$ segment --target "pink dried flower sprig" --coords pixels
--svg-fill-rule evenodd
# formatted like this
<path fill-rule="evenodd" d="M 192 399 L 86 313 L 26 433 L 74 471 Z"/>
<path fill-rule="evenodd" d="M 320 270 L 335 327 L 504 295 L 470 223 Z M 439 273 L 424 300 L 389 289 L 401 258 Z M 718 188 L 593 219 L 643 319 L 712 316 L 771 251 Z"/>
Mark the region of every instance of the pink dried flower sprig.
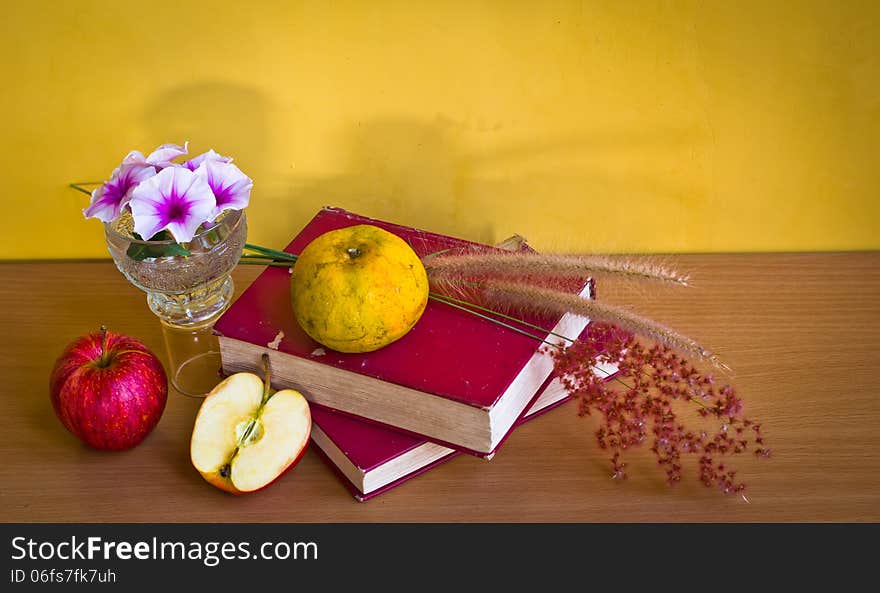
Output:
<path fill-rule="evenodd" d="M 181 164 L 173 161 L 188 154 L 188 142 L 183 145 L 164 144 L 145 157 L 139 150 L 130 152 L 108 180 L 92 192 L 89 206 L 82 211 L 86 218 L 96 218 L 106 223 L 112 222 L 124 212 L 130 210 L 134 223 L 134 229 L 139 237 L 154 241 L 171 239 L 178 244 L 191 241 L 202 225 L 211 223 L 225 210 L 242 210 L 248 205 L 253 183 L 229 158 L 210 150 Z"/>
<path fill-rule="evenodd" d="M 555 369 L 568 393 L 578 401 L 580 415 L 598 412 L 603 418 L 596 435 L 599 447 L 610 451 L 614 478 L 626 479 L 627 475 L 623 452 L 629 448 L 648 442 L 670 485 L 678 483 L 682 477 L 684 455 L 696 455 L 698 479 L 706 486 L 717 486 L 725 493 L 742 493 L 746 487 L 725 459 L 751 450 L 758 457 L 770 457 L 771 450 L 765 446 L 760 424 L 743 416 L 743 403 L 731 386 L 716 387 L 712 377 L 701 373 L 683 357 L 665 345 L 646 347 L 629 332 L 609 324 L 594 323 L 589 336 L 566 347 L 551 350 Z M 714 421 L 715 427 L 709 430 L 687 428 L 679 419 L 674 407 L 675 402 L 684 402 L 698 406 L 697 411 L 701 417 Z M 619 372 L 615 381 L 606 381 L 591 370 L 598 364 L 609 362 L 618 366 Z"/>

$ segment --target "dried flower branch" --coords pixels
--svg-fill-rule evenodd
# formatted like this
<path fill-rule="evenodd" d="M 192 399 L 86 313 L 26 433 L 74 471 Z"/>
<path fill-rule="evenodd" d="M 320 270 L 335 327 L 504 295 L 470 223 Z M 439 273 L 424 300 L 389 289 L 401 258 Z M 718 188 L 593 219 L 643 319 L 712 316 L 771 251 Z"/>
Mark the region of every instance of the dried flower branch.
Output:
<path fill-rule="evenodd" d="M 508 281 L 494 280 L 487 280 L 481 283 L 483 297 L 490 306 L 512 309 L 522 312 L 528 312 L 542 316 L 563 314 L 570 312 L 588 317 L 593 320 L 609 322 L 633 333 L 645 336 L 669 347 L 699 358 L 720 367 L 724 367 L 716 355 L 692 339 L 668 327 L 620 307 L 603 303 L 590 299 L 584 299 L 574 294 L 554 289 Z"/>
<path fill-rule="evenodd" d="M 590 415 L 593 410 L 602 414 L 602 423 L 596 434 L 600 448 L 610 450 L 615 479 L 627 479 L 623 451 L 651 439 L 651 448 L 671 485 L 678 483 L 682 476 L 682 455 L 689 454 L 698 456 L 698 477 L 705 486 L 717 485 L 724 493 L 742 493 L 746 485 L 737 479 L 737 471 L 724 462 L 725 457 L 743 453 L 751 448 L 757 457 L 767 458 L 772 452 L 765 447 L 760 425 L 742 415 L 743 405 L 732 387 L 726 385 L 717 389 L 711 376 L 703 375 L 683 358 L 662 344 L 646 348 L 630 333 L 608 324 L 594 324 L 588 337 L 563 348 L 550 349 L 556 370 L 569 394 L 578 401 L 580 415 Z M 697 403 L 700 417 L 717 422 L 717 426 L 710 430 L 689 429 L 679 421 L 673 405 L 677 401 Z M 590 370 L 599 362 L 611 362 L 619 366 L 618 382 L 606 382 Z"/>
<path fill-rule="evenodd" d="M 578 279 L 593 275 L 609 274 L 643 280 L 652 280 L 684 286 L 688 285 L 689 277 L 669 268 L 654 263 L 635 261 L 624 258 L 597 255 L 559 254 L 543 254 L 524 252 L 474 252 L 462 254 L 443 254 L 425 258 L 423 262 L 429 275 L 433 278 L 463 277 L 475 275 L 488 276 L 546 277 Z"/>

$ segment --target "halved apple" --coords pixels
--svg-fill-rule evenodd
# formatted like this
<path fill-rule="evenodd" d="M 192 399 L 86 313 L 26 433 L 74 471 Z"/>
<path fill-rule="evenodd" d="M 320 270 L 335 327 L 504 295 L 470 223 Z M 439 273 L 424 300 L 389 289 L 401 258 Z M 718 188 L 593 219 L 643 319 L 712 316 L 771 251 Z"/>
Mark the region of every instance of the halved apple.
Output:
<path fill-rule="evenodd" d="M 297 463 L 307 448 L 311 429 L 311 417 L 307 400 L 298 392 L 290 389 L 272 393 L 267 355 L 263 355 L 266 372 L 265 382 L 252 373 L 236 373 L 218 384 L 204 399 L 196 419 L 191 441 L 191 459 L 194 466 L 208 482 L 221 489 L 237 494 L 252 492 L 268 486 Z"/>

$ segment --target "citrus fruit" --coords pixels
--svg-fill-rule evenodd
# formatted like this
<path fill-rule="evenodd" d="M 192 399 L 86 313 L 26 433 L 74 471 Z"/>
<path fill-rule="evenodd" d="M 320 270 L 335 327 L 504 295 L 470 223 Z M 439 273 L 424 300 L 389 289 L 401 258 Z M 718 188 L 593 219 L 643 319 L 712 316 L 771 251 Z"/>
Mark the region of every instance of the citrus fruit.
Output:
<path fill-rule="evenodd" d="M 300 326 L 314 340 L 331 349 L 349 353 L 374 351 L 401 338 L 415 325 L 425 309 L 429 292 L 427 274 L 420 259 L 407 243 L 396 235 L 373 225 L 357 225 L 327 232 L 316 238 L 302 250 L 293 268 L 291 289 L 293 309 Z"/>

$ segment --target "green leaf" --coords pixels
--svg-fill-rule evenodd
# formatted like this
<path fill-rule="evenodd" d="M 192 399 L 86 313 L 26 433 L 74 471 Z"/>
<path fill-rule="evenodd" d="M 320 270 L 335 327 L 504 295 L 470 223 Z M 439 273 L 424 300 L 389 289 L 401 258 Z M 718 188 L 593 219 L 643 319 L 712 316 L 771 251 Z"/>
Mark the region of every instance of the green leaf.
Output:
<path fill-rule="evenodd" d="M 164 252 L 163 256 L 179 256 L 186 257 L 191 255 L 191 252 L 184 247 L 178 243 L 173 243 L 163 246 Z"/>
<path fill-rule="evenodd" d="M 177 242 L 158 245 L 153 245 L 137 243 L 131 243 L 126 252 L 129 257 L 137 261 L 142 261 L 146 259 L 155 258 L 177 256 L 186 257 L 191 255 L 191 252 Z M 149 241 L 165 241 L 172 240 L 173 236 L 166 231 L 161 231 L 149 239 Z M 139 241 L 143 240 L 139 234 L 133 232 L 133 237 Z"/>

